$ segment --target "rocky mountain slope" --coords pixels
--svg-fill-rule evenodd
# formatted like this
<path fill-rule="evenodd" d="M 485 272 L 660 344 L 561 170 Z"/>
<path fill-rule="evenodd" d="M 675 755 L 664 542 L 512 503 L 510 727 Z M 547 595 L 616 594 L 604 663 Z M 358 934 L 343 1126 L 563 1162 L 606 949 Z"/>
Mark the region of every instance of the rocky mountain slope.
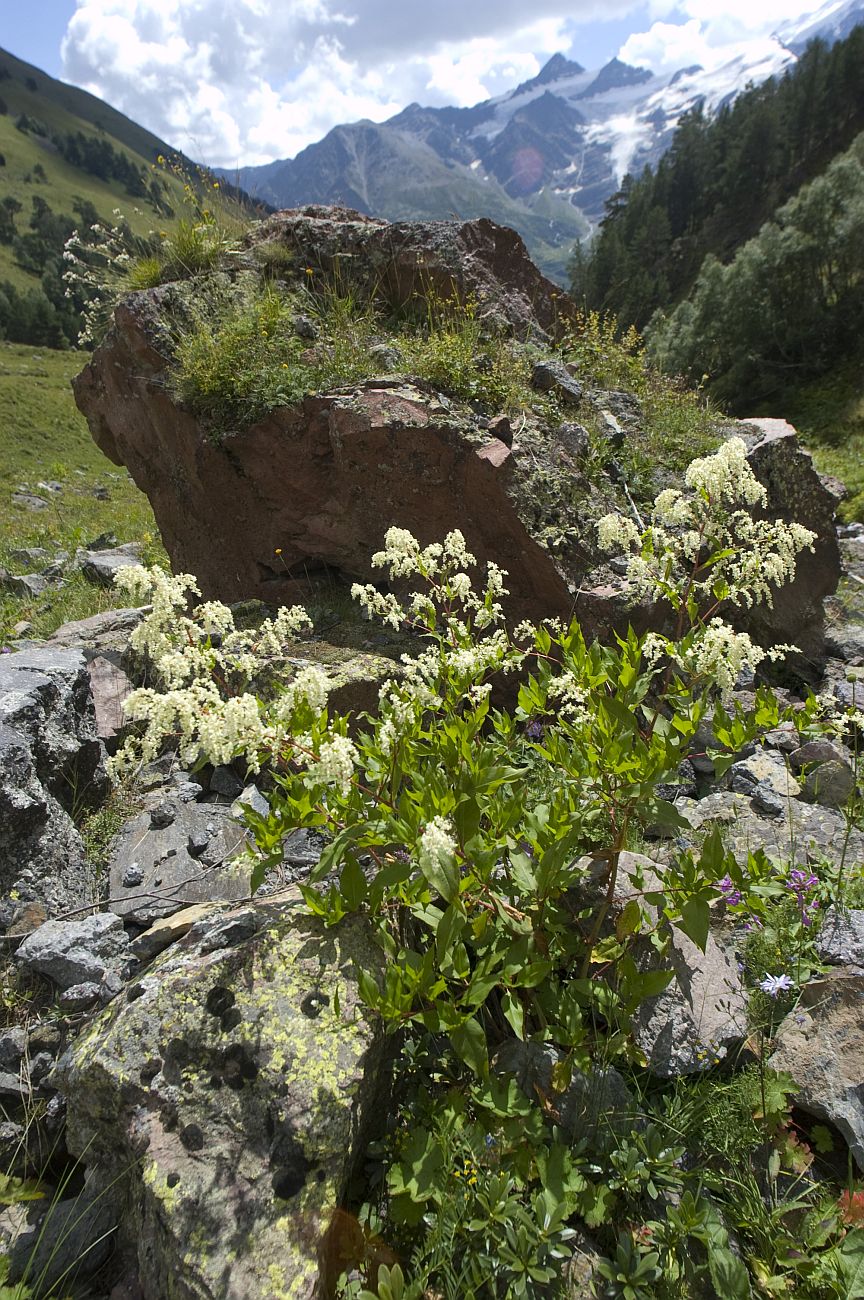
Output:
<path fill-rule="evenodd" d="M 600 69 L 589 70 L 559 54 L 552 57 L 537 76 L 508 93 L 469 108 L 425 108 L 415 103 L 381 125 L 363 122 L 338 127 L 293 158 L 229 174 L 253 195 L 282 208 L 311 203 L 342 203 L 387 219 L 489 216 L 519 229 L 539 266 L 562 279 L 571 244 L 602 218 L 605 204 L 627 173 L 638 174 L 646 164 L 655 164 L 669 146 L 680 117 L 700 104 L 709 114 L 728 102 L 747 86 L 784 73 L 809 39 L 838 40 L 864 15 L 861 0 L 841 5 L 829 4 L 805 23 L 779 29 L 776 36 L 744 43 L 718 68 L 687 67 L 660 75 L 613 60 Z"/>

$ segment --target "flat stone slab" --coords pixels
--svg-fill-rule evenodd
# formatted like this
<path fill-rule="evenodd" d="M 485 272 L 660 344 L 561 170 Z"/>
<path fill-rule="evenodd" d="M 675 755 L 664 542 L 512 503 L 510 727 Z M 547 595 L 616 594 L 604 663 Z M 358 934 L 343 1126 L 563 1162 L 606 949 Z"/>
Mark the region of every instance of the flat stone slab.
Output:
<path fill-rule="evenodd" d="M 838 970 L 805 986 L 795 1010 L 784 1020 L 778 1035 L 776 1049 L 768 1063 L 775 1070 L 788 1072 L 798 1085 L 794 1100 L 801 1109 L 836 1126 L 847 1141 L 859 1169 L 864 1170 L 864 1103 L 861 1096 L 864 1073 L 864 974 Z"/>
<path fill-rule="evenodd" d="M 109 869 L 109 907 L 116 914 L 139 925 L 150 926 L 153 922 L 197 903 L 247 899 L 250 894 L 250 868 L 232 865 L 232 860 L 246 843 L 244 828 L 232 819 L 227 807 L 211 804 L 188 803 L 179 798 L 172 798 L 130 820 L 121 832 Z"/>

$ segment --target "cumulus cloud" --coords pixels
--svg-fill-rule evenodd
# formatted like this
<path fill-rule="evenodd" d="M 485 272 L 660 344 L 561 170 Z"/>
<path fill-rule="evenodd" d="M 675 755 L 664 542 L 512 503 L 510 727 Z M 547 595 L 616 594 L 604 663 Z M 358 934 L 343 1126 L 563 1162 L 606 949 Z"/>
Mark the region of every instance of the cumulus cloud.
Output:
<path fill-rule="evenodd" d="M 414 100 L 429 105 L 472 105 L 536 74 L 552 53 L 578 48 L 578 32 L 586 25 L 639 17 L 654 21 L 649 30 L 631 35 L 619 53 L 626 61 L 662 70 L 694 63 L 713 64 L 725 43 L 768 31 L 784 17 L 785 0 L 534 0 L 271 0 L 78 0 L 61 46 L 65 78 L 90 90 L 199 161 L 228 168 L 292 156 L 337 124 L 362 119 L 385 120 Z"/>
<path fill-rule="evenodd" d="M 710 69 L 726 62 L 738 52 L 743 42 L 758 37 L 768 37 L 792 15 L 813 12 L 819 7 L 815 4 L 790 5 L 788 0 L 656 0 L 649 0 L 649 14 L 656 19 L 648 31 L 632 33 L 618 53 L 625 62 L 646 65 L 659 72 L 697 64 Z M 662 20 L 676 17 L 676 22 Z"/>
<path fill-rule="evenodd" d="M 639 0 L 437 0 L 430 4 L 415 0 L 78 0 L 61 47 L 65 77 L 104 98 L 172 144 L 208 164 L 229 167 L 291 156 L 339 123 L 361 119 L 384 120 L 414 100 L 430 105 L 475 103 L 536 74 L 550 54 L 569 48 L 575 24 L 616 18 L 638 7 Z"/>

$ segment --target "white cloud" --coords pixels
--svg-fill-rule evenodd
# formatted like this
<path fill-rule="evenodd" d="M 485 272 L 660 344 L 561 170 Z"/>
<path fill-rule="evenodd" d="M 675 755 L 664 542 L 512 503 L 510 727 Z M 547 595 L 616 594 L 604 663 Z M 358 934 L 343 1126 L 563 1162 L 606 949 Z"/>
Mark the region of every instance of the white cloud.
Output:
<path fill-rule="evenodd" d="M 816 10 L 818 4 L 805 2 L 801 8 L 787 0 L 650 0 L 649 12 L 656 20 L 648 31 L 632 34 L 621 48 L 618 56 L 627 62 L 647 65 L 658 71 L 668 71 L 697 63 L 712 69 L 734 58 L 743 43 L 757 37 L 768 37 L 791 16 Z M 661 20 L 680 15 L 678 23 Z"/>
<path fill-rule="evenodd" d="M 62 45 L 64 76 L 100 96 L 200 162 L 228 167 L 293 156 L 337 124 L 365 118 L 381 122 L 412 102 L 466 106 L 502 92 L 534 74 L 551 54 L 569 49 L 577 28 L 647 13 L 653 21 L 650 30 L 631 35 L 620 51 L 622 59 L 660 71 L 693 63 L 717 64 L 728 44 L 771 31 L 788 13 L 788 0 L 79 0 Z"/>
<path fill-rule="evenodd" d="M 471 105 L 533 75 L 551 54 L 568 48 L 574 23 L 618 17 L 638 7 L 640 0 L 360 0 L 79 0 L 62 45 L 64 76 L 104 98 L 176 147 L 213 166 L 229 166 L 291 156 L 339 123 L 365 118 L 382 121 L 415 100 L 428 104 Z"/>

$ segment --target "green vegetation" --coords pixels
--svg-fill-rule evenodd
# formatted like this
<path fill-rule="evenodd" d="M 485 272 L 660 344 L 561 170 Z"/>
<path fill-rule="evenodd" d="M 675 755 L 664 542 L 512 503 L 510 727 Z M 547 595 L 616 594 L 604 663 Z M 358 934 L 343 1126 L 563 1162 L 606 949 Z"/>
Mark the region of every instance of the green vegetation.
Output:
<path fill-rule="evenodd" d="M 599 235 L 590 250 L 577 250 L 571 267 L 574 295 L 591 307 L 615 315 L 623 326 L 645 327 L 656 309 L 667 311 L 687 296 L 709 254 L 724 263 L 808 181 L 820 175 L 833 157 L 847 148 L 864 126 L 864 91 L 859 73 L 864 52 L 864 26 L 830 48 L 814 40 L 790 72 L 744 93 L 710 120 L 698 109 L 681 120 L 671 147 L 653 171 L 647 168 L 640 178 L 627 177 L 620 193 L 611 198 Z"/>
<path fill-rule="evenodd" d="M 355 1192 L 354 1268 L 341 1279 L 339 1299 L 546 1300 L 569 1294 L 568 1274 L 587 1232 L 594 1241 L 597 1294 L 613 1300 L 695 1300 L 707 1291 L 730 1299 L 793 1293 L 805 1300 L 849 1300 L 864 1273 L 864 1234 L 855 1215 L 863 1194 L 825 1125 L 802 1128 L 792 1113 L 793 1082 L 765 1065 L 780 1002 L 746 1068 L 716 1042 L 684 1039 L 691 1075 L 666 1083 L 646 1067 L 658 1044 L 640 1036 L 638 1012 L 671 984 L 670 942 L 677 931 L 705 950 L 715 907 L 760 932 L 744 956 L 748 983 L 769 999 L 805 985 L 816 967 L 811 931 L 817 904 L 835 903 L 864 873 L 861 864 L 813 875 L 752 854 L 744 864 L 727 852 L 716 829 L 695 850 L 673 845 L 655 875 L 622 854 L 635 828 L 684 826 L 658 787 L 674 777 L 702 722 L 711 719 L 717 773 L 782 716 L 776 697 L 761 687 L 751 708 L 730 692 L 742 666 L 756 667 L 766 653 L 719 621 L 717 606 L 765 597 L 765 574 L 789 545 L 798 553 L 811 535 L 780 521 L 754 520 L 745 508 L 765 501 L 737 439 L 689 467 L 687 491 L 663 491 L 641 533 L 628 516 L 608 515 L 598 525 L 602 546 L 622 552 L 646 593 L 663 594 L 677 615 L 676 632 L 588 645 L 578 625 L 504 627 L 500 603 L 506 577 L 492 562 L 476 587 L 462 534 L 423 548 L 406 529 L 390 528 L 374 564 L 386 571 L 383 586 L 354 587 L 360 605 L 392 627 L 410 626 L 419 643 L 373 713 L 354 720 L 327 708 L 328 681 L 320 669 L 306 667 L 286 684 L 261 674 L 303 634 L 304 614 L 294 608 L 258 634 L 237 633 L 229 611 L 210 602 L 186 615 L 188 582 L 155 572 L 125 578 L 154 608 L 139 628 L 142 644 L 154 647 L 154 688 L 136 693 L 132 715 L 144 725 L 116 759 L 117 771 L 152 756 L 167 739 L 187 763 L 244 760 L 267 785 L 270 808 L 246 817 L 257 847 L 253 889 L 282 857 L 286 828 L 313 828 L 330 842 L 301 892 L 307 910 L 333 927 L 349 915 L 362 915 L 384 953 L 383 972 L 357 971 L 361 1000 L 393 1041 L 393 1108 Z M 815 702 L 783 713 L 802 736 L 851 734 L 855 718 Z M 492 708 L 492 682 L 511 679 L 511 707 Z M 207 699 L 206 726 L 189 702 Z"/>
<path fill-rule="evenodd" d="M 174 233 L 180 250 L 190 240 L 177 213 L 193 211 L 186 227 L 196 223 L 198 209 L 207 207 L 206 196 L 213 198 L 214 178 L 174 152 L 165 143 L 87 93 L 64 85 L 0 50 L 0 152 L 3 199 L 0 205 L 0 338 L 56 348 L 76 344 L 85 297 L 66 298 L 64 245 L 75 229 L 87 243 L 89 229 L 97 222 L 106 228 L 117 224 L 117 212 L 129 245 L 140 251 L 142 244 Z M 231 185 L 216 183 L 223 207 L 233 203 L 237 193 Z"/>
<path fill-rule="evenodd" d="M 619 340 L 611 323 L 594 313 L 583 316 L 561 336 L 553 350 L 517 341 L 483 315 L 475 302 L 442 301 L 430 287 L 426 296 L 396 310 L 382 297 L 363 295 L 346 283 L 321 283 L 305 270 L 280 262 L 284 278 L 271 279 L 271 265 L 280 263 L 274 245 L 264 243 L 261 275 L 231 269 L 235 259 L 227 252 L 217 273 L 196 279 L 192 298 L 182 293 L 174 309 L 172 327 L 176 343 L 171 382 L 176 397 L 201 419 L 216 440 L 237 432 L 279 407 L 295 405 L 306 394 L 347 386 L 377 375 L 399 373 L 419 380 L 491 417 L 499 413 L 527 417 L 521 441 L 544 437 L 532 431 L 537 422 L 546 430 L 576 416 L 591 433 L 588 472 L 600 473 L 611 455 L 595 405 L 586 400 L 575 410 L 530 387 L 534 362 L 556 358 L 569 365 L 585 386 L 626 390 L 636 397 L 640 424 L 618 452 L 621 469 L 636 497 L 649 500 L 663 474 L 681 470 L 694 455 L 716 446 L 718 415 L 708 403 L 650 365 L 634 331 Z"/>
<path fill-rule="evenodd" d="M 154 558 L 162 554 L 149 503 L 125 472 L 110 464 L 94 444 L 85 421 L 75 407 L 69 382 L 86 360 L 85 354 L 53 351 L 0 343 L 0 565 L 17 574 L 39 568 L 14 560 L 13 551 L 23 547 L 41 547 L 49 552 L 49 561 L 61 550 L 73 557 L 77 547 L 103 534 L 115 532 L 119 541 L 142 541 Z M 0 591 L 0 644 L 5 644 L 18 620 L 32 621 L 34 635 L 45 635 L 65 621 L 86 616 L 117 604 L 117 593 L 95 587 L 79 575 L 70 576 L 62 588 L 49 588 L 41 597 L 25 598 Z M 33 512 L 11 502 L 11 494 L 22 488 L 46 499 L 49 509 Z M 38 489 L 39 481 L 59 481 L 63 490 L 58 493 Z M 96 488 L 107 492 L 107 499 L 94 495 Z"/>
<path fill-rule="evenodd" d="M 784 390 L 792 378 L 822 374 L 856 347 L 864 317 L 864 140 L 861 134 L 847 152 L 834 159 L 822 175 L 807 185 L 763 226 L 758 235 L 742 246 L 725 268 L 714 256 L 707 257 L 689 298 L 666 317 L 658 312 L 650 323 L 648 334 L 650 356 L 667 372 L 683 374 L 691 380 L 705 377 L 716 395 L 741 410 L 743 405 Z"/>

